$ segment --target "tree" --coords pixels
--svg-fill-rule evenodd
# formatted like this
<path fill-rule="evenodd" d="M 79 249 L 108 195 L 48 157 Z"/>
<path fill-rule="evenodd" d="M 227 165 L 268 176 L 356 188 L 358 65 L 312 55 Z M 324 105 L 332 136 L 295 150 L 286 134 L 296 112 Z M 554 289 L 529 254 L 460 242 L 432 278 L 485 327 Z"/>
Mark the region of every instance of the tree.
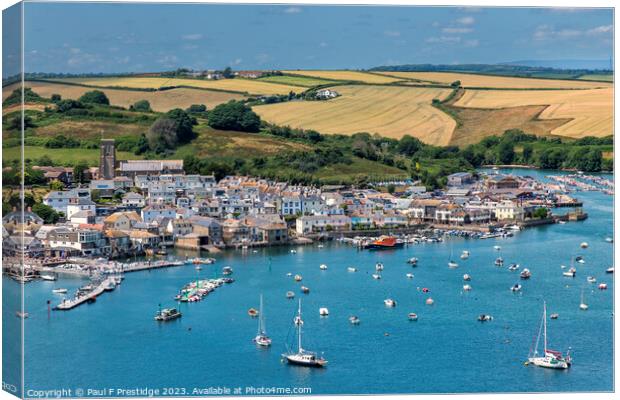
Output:
<path fill-rule="evenodd" d="M 547 208 L 543 207 L 539 207 L 541 208 L 537 208 L 532 214 L 532 217 L 538 219 L 543 219 L 547 217 L 548 213 L 548 212 Z"/>
<path fill-rule="evenodd" d="M 52 94 L 51 97 L 51 101 L 54 103 L 56 103 L 62 100 L 62 98 L 60 94 Z"/>
<path fill-rule="evenodd" d="M 139 100 L 129 107 L 131 111 L 144 112 L 151 112 L 152 110 L 150 104 L 150 102 L 146 100 Z"/>
<path fill-rule="evenodd" d="M 41 156 L 37 162 L 37 165 L 42 166 L 53 166 L 54 164 L 53 160 L 49 157 L 50 156 L 46 154 L 42 156 Z"/>
<path fill-rule="evenodd" d="M 176 108 L 171 110 L 166 113 L 166 118 L 174 121 L 176 125 L 176 131 L 177 141 L 180 143 L 186 143 L 192 140 L 195 136 L 193 130 L 193 126 L 197 124 L 197 122 L 195 118 L 191 116 L 185 111 L 179 108 Z"/>
<path fill-rule="evenodd" d="M 455 80 L 457 81 L 452 82 L 450 86 L 453 88 L 457 88 L 461 86 L 461 81 L 459 80 Z"/>
<path fill-rule="evenodd" d="M 225 77 L 223 78 L 229 79 L 233 77 L 234 76 L 232 71 L 231 67 L 226 67 L 223 72 L 222 75 Z"/>
<path fill-rule="evenodd" d="M 189 113 L 202 113 L 207 111 L 207 107 L 203 104 L 193 104 L 188 107 L 186 111 Z"/>
<path fill-rule="evenodd" d="M 64 185 L 61 181 L 55 180 L 51 182 L 49 186 L 51 191 L 60 191 L 64 189 Z"/>
<path fill-rule="evenodd" d="M 81 184 L 85 182 L 86 180 L 86 171 L 88 171 L 89 167 L 88 163 L 83 160 L 79 160 L 74 166 L 74 181 Z"/>
<path fill-rule="evenodd" d="M 109 100 L 105 94 L 105 93 L 99 90 L 95 90 L 84 93 L 78 100 L 78 101 L 85 103 L 101 104 L 106 105 L 110 104 Z"/>
<path fill-rule="evenodd" d="M 394 184 L 388 184 L 387 189 L 387 190 L 389 194 L 393 194 L 395 192 L 396 188 Z"/>
<path fill-rule="evenodd" d="M 216 129 L 251 132 L 258 132 L 260 127 L 261 122 L 259 116 L 252 111 L 251 109 L 241 102 L 232 100 L 227 103 L 221 104 L 215 107 L 209 114 L 209 118 L 208 125 Z"/>
<path fill-rule="evenodd" d="M 514 147 L 512 142 L 506 141 L 502 141 L 498 148 L 498 158 L 501 164 L 510 164 L 513 162 L 515 153 L 514 152 Z"/>
<path fill-rule="evenodd" d="M 528 144 L 529 145 L 524 145 L 523 148 L 522 154 L 523 162 L 528 163 L 529 163 L 532 157 L 533 151 L 533 150 L 532 146 Z"/>
<path fill-rule="evenodd" d="M 400 140 L 397 146 L 397 151 L 401 154 L 408 156 L 412 156 L 419 150 L 423 147 L 423 143 L 420 140 L 409 135 L 404 135 Z"/>
<path fill-rule="evenodd" d="M 57 222 L 59 218 L 59 215 L 53 208 L 42 203 L 37 203 L 32 206 L 32 211 L 36 214 L 43 219 L 46 224 L 53 224 Z"/>
<path fill-rule="evenodd" d="M 157 153 L 164 153 L 167 149 L 171 149 L 176 147 L 178 141 L 177 136 L 177 124 L 174 120 L 163 117 L 156 120 L 150 128 L 146 136 L 150 148 Z"/>
<path fill-rule="evenodd" d="M 22 130 L 22 119 L 20 115 L 17 115 L 10 119 L 9 120 L 8 129 Z M 25 115 L 23 119 L 23 128 L 24 130 L 36 126 L 33 121 L 31 117 L 29 115 Z"/>

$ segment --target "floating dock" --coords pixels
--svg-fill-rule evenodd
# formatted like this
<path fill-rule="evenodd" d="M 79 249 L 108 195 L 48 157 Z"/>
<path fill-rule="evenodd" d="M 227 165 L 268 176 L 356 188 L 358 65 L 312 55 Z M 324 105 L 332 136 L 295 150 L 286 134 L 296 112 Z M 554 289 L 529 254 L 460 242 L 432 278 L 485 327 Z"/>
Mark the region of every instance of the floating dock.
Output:
<path fill-rule="evenodd" d="M 54 308 L 58 310 L 64 311 L 72 309 L 88 301 L 97 297 L 103 293 L 110 284 L 114 284 L 114 277 L 110 277 L 105 279 L 97 286 L 85 295 L 69 300 L 66 299 Z"/>

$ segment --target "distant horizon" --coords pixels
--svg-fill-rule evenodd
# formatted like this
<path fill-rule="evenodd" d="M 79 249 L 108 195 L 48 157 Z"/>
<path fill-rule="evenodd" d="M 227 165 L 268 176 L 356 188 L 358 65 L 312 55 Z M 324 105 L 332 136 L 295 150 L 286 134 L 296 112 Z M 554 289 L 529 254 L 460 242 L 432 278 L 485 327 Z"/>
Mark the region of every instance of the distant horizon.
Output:
<path fill-rule="evenodd" d="M 194 70 L 231 67 L 238 70 L 303 69 L 367 69 L 383 65 L 428 64 L 491 64 L 509 63 L 515 60 L 595 60 L 605 66 L 613 56 L 613 8 L 549 8 L 394 6 L 372 6 L 240 4 L 84 3 L 34 3 L 24 3 L 24 70 L 28 73 L 138 73 L 185 68 Z M 8 41 L 7 34 L 19 32 L 14 26 L 4 27 L 5 60 L 4 78 L 19 73 L 19 47 Z M 4 11 L 5 17 L 16 10 L 14 6 Z"/>

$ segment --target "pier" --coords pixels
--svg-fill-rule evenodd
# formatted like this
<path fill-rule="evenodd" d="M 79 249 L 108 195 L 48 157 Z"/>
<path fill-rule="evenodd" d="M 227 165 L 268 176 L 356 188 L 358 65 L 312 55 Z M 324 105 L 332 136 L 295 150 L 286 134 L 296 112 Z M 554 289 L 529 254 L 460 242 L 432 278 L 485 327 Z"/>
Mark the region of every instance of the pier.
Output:
<path fill-rule="evenodd" d="M 99 285 L 94 288 L 89 292 L 83 296 L 77 297 L 71 300 L 65 300 L 55 307 L 56 310 L 66 311 L 74 308 L 88 301 L 97 297 L 103 293 L 110 285 L 110 284 L 114 284 L 114 278 L 110 277 L 103 280 Z"/>

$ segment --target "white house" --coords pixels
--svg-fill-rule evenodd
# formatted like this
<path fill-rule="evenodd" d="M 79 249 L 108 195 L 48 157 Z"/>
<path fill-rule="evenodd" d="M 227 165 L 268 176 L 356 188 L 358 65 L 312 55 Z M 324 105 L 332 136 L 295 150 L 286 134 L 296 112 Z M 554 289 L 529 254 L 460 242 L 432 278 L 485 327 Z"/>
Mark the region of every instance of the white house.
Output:
<path fill-rule="evenodd" d="M 122 204 L 124 207 L 133 208 L 141 208 L 145 206 L 145 200 L 144 196 L 138 193 L 133 192 L 129 192 L 122 196 Z"/>
<path fill-rule="evenodd" d="M 319 232 L 346 230 L 351 228 L 351 218 L 343 215 L 317 215 L 313 216 L 304 216 L 296 219 L 296 230 L 297 234 L 301 235 L 317 232 Z"/>

